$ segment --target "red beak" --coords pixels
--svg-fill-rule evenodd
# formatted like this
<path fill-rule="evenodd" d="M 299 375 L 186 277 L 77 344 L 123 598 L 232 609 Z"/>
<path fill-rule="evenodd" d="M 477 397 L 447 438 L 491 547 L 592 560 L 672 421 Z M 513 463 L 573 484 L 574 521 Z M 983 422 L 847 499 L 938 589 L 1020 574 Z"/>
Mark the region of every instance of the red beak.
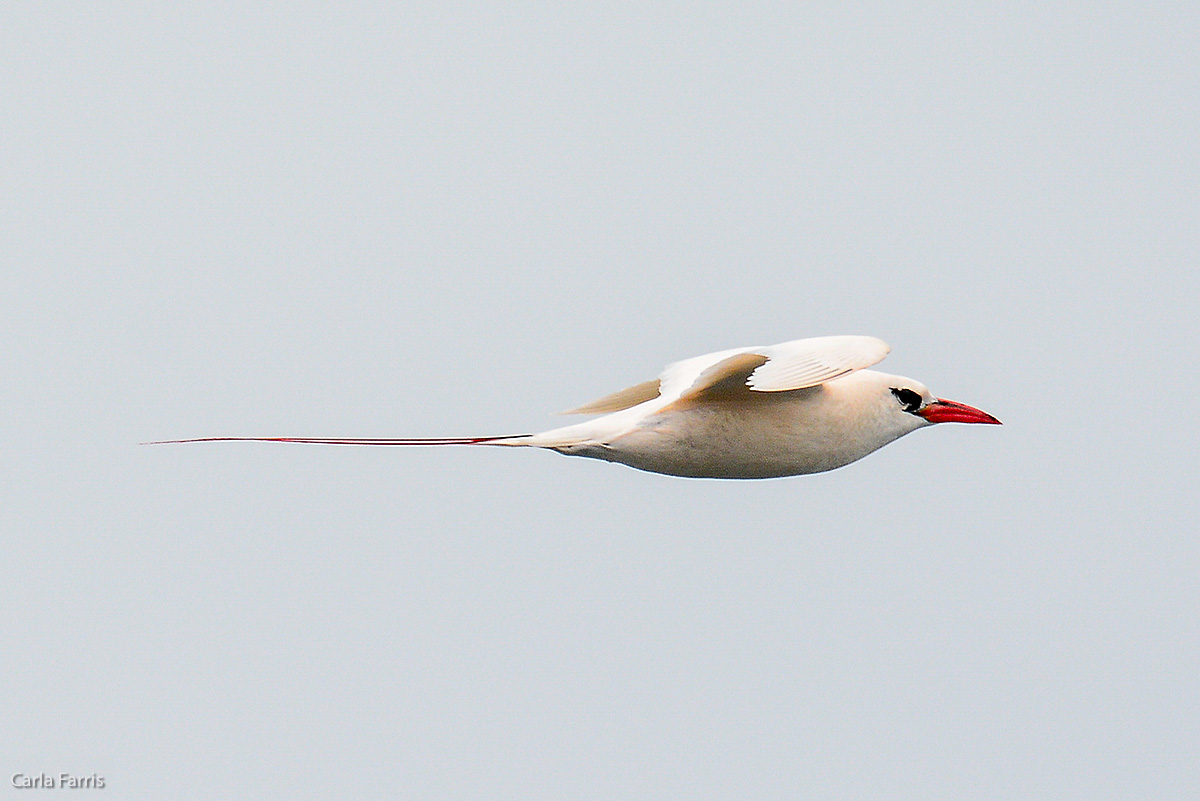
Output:
<path fill-rule="evenodd" d="M 998 419 L 976 408 L 960 403 L 944 399 L 937 399 L 936 402 L 930 404 L 916 413 L 932 423 L 953 422 L 991 424 L 1002 424 Z"/>

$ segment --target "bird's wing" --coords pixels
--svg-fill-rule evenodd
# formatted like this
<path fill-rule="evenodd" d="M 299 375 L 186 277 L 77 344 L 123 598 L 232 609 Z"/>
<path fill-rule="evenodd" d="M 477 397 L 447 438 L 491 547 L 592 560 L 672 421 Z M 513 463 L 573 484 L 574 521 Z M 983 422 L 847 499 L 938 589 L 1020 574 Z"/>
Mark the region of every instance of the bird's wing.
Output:
<path fill-rule="evenodd" d="M 801 389 L 825 383 L 852 372 L 872 366 L 882 360 L 889 353 L 890 347 L 880 339 L 863 336 L 834 336 L 797 340 L 768 347 L 760 351 L 768 360 L 751 373 L 746 383 L 751 390 L 761 392 L 774 392 Z"/>
<path fill-rule="evenodd" d="M 660 393 L 660 379 L 654 379 L 619 391 L 579 407 L 561 413 L 563 414 L 606 414 L 627 409 L 658 397 Z"/>
<path fill-rule="evenodd" d="M 877 363 L 887 355 L 890 346 L 877 338 L 861 336 L 834 336 L 804 339 L 770 346 L 731 349 L 684 360 L 669 365 L 658 378 L 615 393 L 565 413 L 596 414 L 620 411 L 660 397 L 667 403 L 683 400 L 699 400 L 730 392 L 777 392 L 812 387 Z"/>
<path fill-rule="evenodd" d="M 889 353 L 889 346 L 877 338 L 858 336 L 835 336 L 797 340 L 772 346 L 747 348 L 723 352 L 678 363 L 669 367 L 662 377 L 662 394 L 686 402 L 712 399 L 719 396 L 733 397 L 746 392 L 779 392 L 813 387 L 875 364 Z"/>
<path fill-rule="evenodd" d="M 691 358 L 668 365 L 658 378 L 616 392 L 592 402 L 568 411 L 562 414 L 605 414 L 624 410 L 658 398 L 676 399 L 694 383 L 701 374 L 730 356 L 746 353 L 756 349 L 742 348 L 724 351 Z"/>

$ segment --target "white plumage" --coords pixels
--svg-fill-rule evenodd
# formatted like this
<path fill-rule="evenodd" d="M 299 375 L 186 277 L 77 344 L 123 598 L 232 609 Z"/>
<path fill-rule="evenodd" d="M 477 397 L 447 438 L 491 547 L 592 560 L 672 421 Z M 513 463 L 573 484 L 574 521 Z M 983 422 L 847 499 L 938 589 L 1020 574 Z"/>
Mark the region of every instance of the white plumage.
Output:
<path fill-rule="evenodd" d="M 647 471 L 690 477 L 731 478 L 766 478 L 819 472 L 843 466 L 918 428 L 940 422 L 999 423 L 993 416 L 963 404 L 936 398 L 923 385 L 910 379 L 864 369 L 885 358 L 890 347 L 878 338 L 859 336 L 836 336 L 797 340 L 769 346 L 730 349 L 669 364 L 658 378 L 617 392 L 569 412 L 604 415 L 591 420 L 529 436 L 422 439 L 301 438 L 293 437 L 214 437 L 173 442 L 244 440 L 355 445 L 483 445 L 544 448 L 566 454 L 622 463 Z"/>

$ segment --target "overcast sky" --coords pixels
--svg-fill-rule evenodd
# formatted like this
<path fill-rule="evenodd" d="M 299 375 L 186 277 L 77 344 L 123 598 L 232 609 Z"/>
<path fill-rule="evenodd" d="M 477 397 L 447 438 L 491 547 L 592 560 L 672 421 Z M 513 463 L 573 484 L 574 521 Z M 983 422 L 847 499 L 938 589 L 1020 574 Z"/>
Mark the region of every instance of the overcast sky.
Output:
<path fill-rule="evenodd" d="M 1200 550 L 1197 505 L 1200 213 L 1200 14 L 1192 3 L 878 4 L 46 3 L 8 4 L 0 14 L 0 154 L 0 779 L 10 795 L 13 773 L 104 777 L 106 798 L 705 799 L 1180 799 L 1200 797 Z M 142 440 L 211 435 L 434 436 L 526 433 L 563 424 L 551 414 L 654 376 L 667 362 L 716 350 L 828 334 L 878 335 L 894 348 L 882 367 L 1001 417 L 1004 427 L 938 425 L 831 474 L 756 482 L 688 481 L 545 452 L 456 448 L 407 450 L 247 444 L 139 447 Z"/>

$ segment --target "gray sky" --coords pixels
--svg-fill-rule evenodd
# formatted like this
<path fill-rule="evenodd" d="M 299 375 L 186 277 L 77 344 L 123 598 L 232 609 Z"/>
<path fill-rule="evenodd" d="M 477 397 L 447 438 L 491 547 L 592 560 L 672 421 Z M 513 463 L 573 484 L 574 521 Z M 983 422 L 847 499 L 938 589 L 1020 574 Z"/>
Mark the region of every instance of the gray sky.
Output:
<path fill-rule="evenodd" d="M 109 798 L 714 799 L 1180 799 L 1200 796 L 1200 607 L 1197 482 L 1200 21 L 1194 4 L 883 4 L 473 5 L 444 3 L 10 4 L 0 14 L 0 260 L 5 278 L 0 300 L 0 779 L 18 772 L 104 776 Z M 362 449 L 250 444 L 139 448 L 139 440 L 226 434 L 420 436 L 522 433 L 562 424 L 550 414 L 653 376 L 668 362 L 718 349 L 829 334 L 879 335 L 894 347 L 883 367 L 1001 417 L 1004 428 L 939 425 L 831 474 L 761 482 L 684 481 L 549 453 L 484 449 Z"/>

